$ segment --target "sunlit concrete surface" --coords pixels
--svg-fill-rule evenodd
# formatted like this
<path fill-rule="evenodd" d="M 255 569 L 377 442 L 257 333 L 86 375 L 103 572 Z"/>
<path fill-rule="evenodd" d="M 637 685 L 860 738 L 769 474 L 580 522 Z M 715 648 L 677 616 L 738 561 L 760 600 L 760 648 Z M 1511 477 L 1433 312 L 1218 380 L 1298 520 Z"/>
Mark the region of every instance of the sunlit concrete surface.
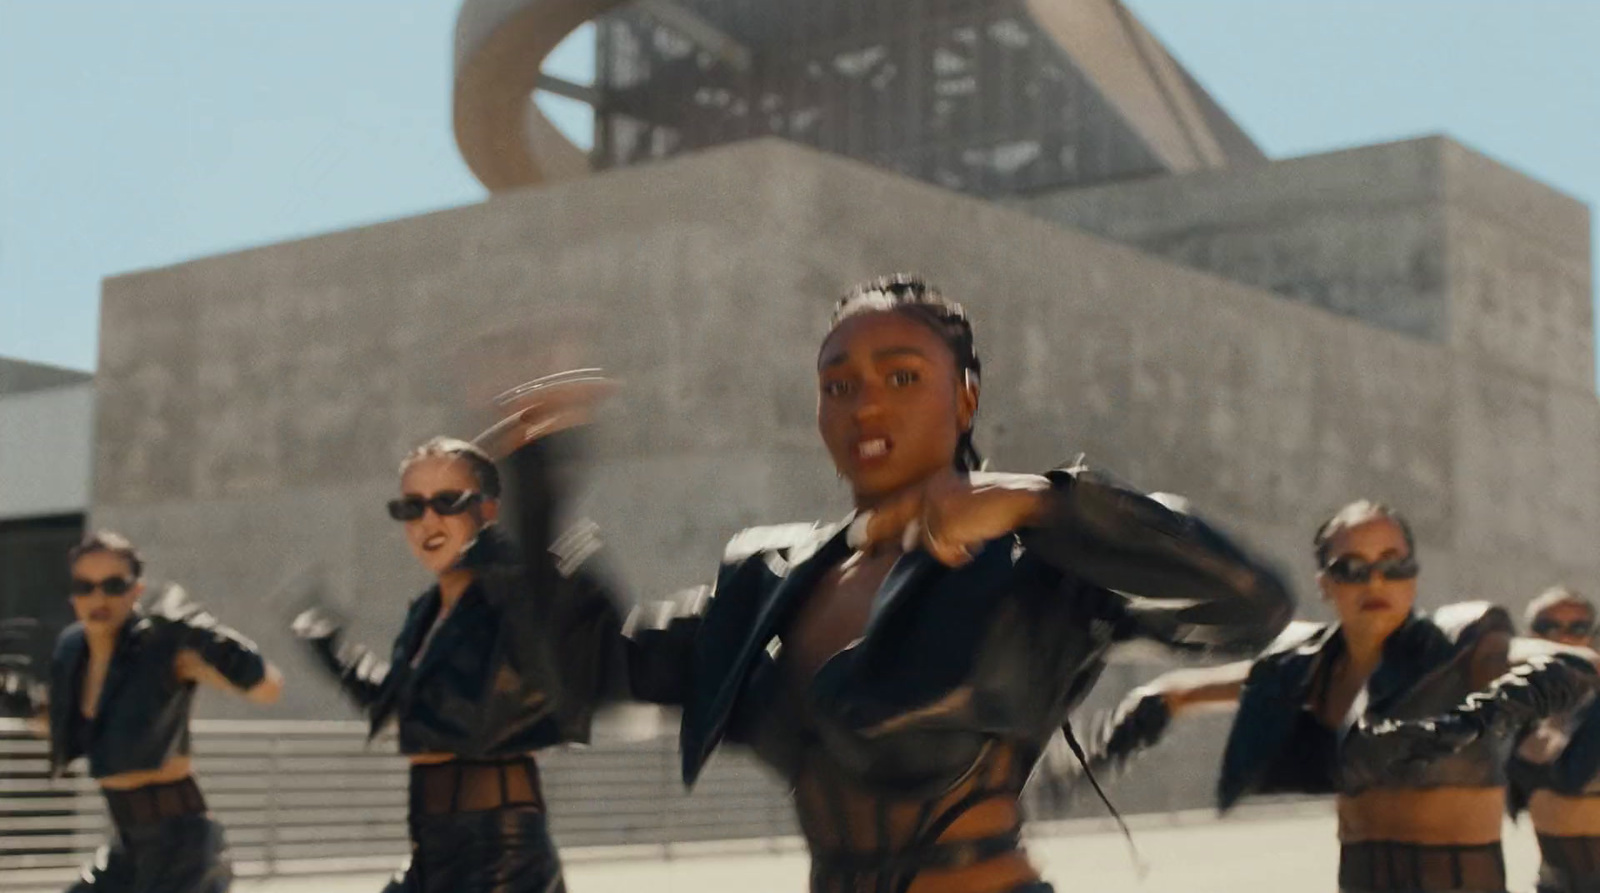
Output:
<path fill-rule="evenodd" d="M 1134 821 L 1134 838 L 1148 871 L 1141 881 L 1125 842 L 1115 830 L 1064 833 L 1053 828 L 1034 835 L 1027 848 L 1060 892 L 1091 891 L 1098 893 L 1248 893 L 1272 891 L 1334 891 L 1337 854 L 1332 810 L 1320 808 L 1287 812 L 1260 811 L 1243 818 L 1219 821 L 1199 811 Z M 690 853 L 674 858 L 591 858 L 599 853 L 581 852 L 568 859 L 567 880 L 570 893 L 744 893 L 748 891 L 805 891 L 807 861 L 803 852 Z M 380 890 L 386 878 L 381 874 L 236 882 L 235 889 L 268 893 L 352 893 Z M 1530 829 L 1508 823 L 1505 830 L 1507 865 L 1513 890 L 1531 888 L 1538 853 Z"/>

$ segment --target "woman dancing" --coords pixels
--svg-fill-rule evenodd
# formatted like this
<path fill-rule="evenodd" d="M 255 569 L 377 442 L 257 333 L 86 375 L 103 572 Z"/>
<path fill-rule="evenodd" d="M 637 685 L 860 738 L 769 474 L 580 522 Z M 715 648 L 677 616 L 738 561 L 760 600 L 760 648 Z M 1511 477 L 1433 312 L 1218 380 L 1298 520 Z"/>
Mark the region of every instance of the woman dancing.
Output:
<path fill-rule="evenodd" d="M 1539 843 L 1542 859 L 1537 890 L 1541 893 L 1600 893 L 1600 699 L 1581 708 L 1540 724 L 1519 742 L 1508 768 L 1511 812 L 1529 811 Z M 1595 632 L 1596 614 L 1593 602 L 1570 588 L 1557 586 L 1540 595 L 1526 608 L 1527 627 L 1539 638 L 1565 646 L 1590 647 Z"/>
<path fill-rule="evenodd" d="M 137 604 L 145 591 L 142 560 L 133 545 L 116 533 L 103 532 L 90 536 L 69 552 L 72 608 L 77 618 L 58 638 L 51 665 L 47 706 L 52 775 L 59 776 L 76 757 L 87 756 L 89 772 L 103 790 L 113 820 L 114 835 L 70 891 L 150 891 L 154 893 L 219 893 L 230 888 L 231 875 L 221 826 L 211 819 L 192 772 L 189 723 L 196 686 L 204 685 L 240 695 L 254 704 L 271 704 L 280 697 L 283 682 L 279 671 L 264 659 L 253 644 L 186 599 L 182 591 L 169 586 L 148 609 Z"/>
<path fill-rule="evenodd" d="M 1594 691 L 1593 654 L 1560 651 L 1512 637 L 1512 623 L 1504 610 L 1481 602 L 1447 606 L 1428 618 L 1413 612 L 1419 571 L 1410 527 L 1398 512 L 1379 504 L 1360 500 L 1343 508 L 1320 527 L 1314 539 L 1320 591 L 1338 614 L 1334 624 L 1298 623 L 1257 659 L 1211 669 L 1173 672 L 1129 694 L 1091 749 L 1090 765 L 1123 765 L 1132 754 L 1159 741 L 1172 718 L 1207 705 L 1238 703 L 1218 786 L 1219 807 L 1226 811 L 1247 793 L 1336 793 L 1340 854 L 1339 885 L 1343 891 L 1504 891 L 1506 882 L 1500 840 L 1506 781 L 1505 758 L 1511 733 L 1525 724 L 1571 709 Z"/>
<path fill-rule="evenodd" d="M 583 576 L 564 577 L 548 552 L 553 501 L 549 444 L 516 442 L 507 468 L 509 505 L 502 507 L 501 471 L 486 451 L 465 441 L 437 437 L 411 451 L 400 467 L 399 496 L 387 504 L 417 561 L 436 577 L 434 585 L 413 601 L 386 663 L 362 647 L 344 642 L 334 615 L 315 607 L 297 618 L 293 628 L 367 716 L 374 736 L 392 721 L 398 725 L 399 749 L 411 761 L 408 818 L 413 854 L 409 865 L 385 888 L 391 892 L 563 891 L 559 856 L 548 832 L 534 750 L 585 738 L 604 675 L 595 660 L 603 645 L 580 634 L 587 627 L 610 633 L 617 625 L 610 601 Z M 543 411 L 585 387 L 584 382 L 550 382 L 529 400 Z M 569 640 L 553 642 L 550 629 L 566 629 Z"/>
<path fill-rule="evenodd" d="M 919 893 L 1017 893 L 1048 890 L 1020 845 L 1020 792 L 1041 750 L 1094 681 L 1112 645 L 1141 637 L 1200 652 L 1248 653 L 1267 644 L 1292 614 L 1292 599 L 1277 577 L 1207 525 L 1076 466 L 1041 476 L 981 473 L 971 431 L 979 403 L 980 364 L 965 313 L 920 280 L 902 275 L 864 284 L 840 300 L 817 358 L 819 431 L 839 474 L 851 487 L 857 512 L 838 525 L 792 524 L 746 530 L 728 544 L 713 596 L 652 629 L 636 623 L 621 643 L 628 688 L 638 699 L 680 706 L 683 780 L 692 785 L 713 750 L 724 740 L 744 744 L 792 784 L 795 809 L 812 857 L 810 889 L 818 893 L 873 890 Z"/>

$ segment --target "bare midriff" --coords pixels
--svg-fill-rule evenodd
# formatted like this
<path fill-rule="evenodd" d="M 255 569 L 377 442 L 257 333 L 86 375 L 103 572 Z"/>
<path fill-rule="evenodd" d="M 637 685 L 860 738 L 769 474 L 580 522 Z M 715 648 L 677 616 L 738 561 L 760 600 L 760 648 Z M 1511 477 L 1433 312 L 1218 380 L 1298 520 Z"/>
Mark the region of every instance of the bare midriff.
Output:
<path fill-rule="evenodd" d="M 1560 837 L 1600 837 L 1600 795 L 1569 796 L 1541 790 L 1533 793 L 1529 803 L 1529 811 L 1536 833 Z"/>
<path fill-rule="evenodd" d="M 96 780 L 100 787 L 106 790 L 121 791 L 132 790 L 154 784 L 164 784 L 180 781 L 192 775 L 192 764 L 189 756 L 176 756 L 170 758 L 157 769 L 132 771 L 106 777 Z"/>
<path fill-rule="evenodd" d="M 1505 798 L 1503 787 L 1442 787 L 1429 789 L 1372 789 L 1353 796 L 1342 795 L 1337 798 L 1340 842 L 1345 844 L 1376 841 L 1433 845 L 1471 846 L 1497 843 L 1500 839 Z"/>
<path fill-rule="evenodd" d="M 408 761 L 413 765 L 435 765 L 450 762 L 458 759 L 458 755 L 449 753 L 421 753 L 407 755 Z"/>

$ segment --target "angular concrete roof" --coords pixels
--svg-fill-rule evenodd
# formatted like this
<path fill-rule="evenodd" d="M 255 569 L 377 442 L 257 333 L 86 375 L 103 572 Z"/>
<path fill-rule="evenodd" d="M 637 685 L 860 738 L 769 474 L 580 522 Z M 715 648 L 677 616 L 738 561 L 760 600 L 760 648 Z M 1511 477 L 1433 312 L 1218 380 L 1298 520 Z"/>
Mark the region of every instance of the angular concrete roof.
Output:
<path fill-rule="evenodd" d="M 82 383 L 92 380 L 92 374 L 51 365 L 0 357 L 0 396 L 23 393 Z"/>

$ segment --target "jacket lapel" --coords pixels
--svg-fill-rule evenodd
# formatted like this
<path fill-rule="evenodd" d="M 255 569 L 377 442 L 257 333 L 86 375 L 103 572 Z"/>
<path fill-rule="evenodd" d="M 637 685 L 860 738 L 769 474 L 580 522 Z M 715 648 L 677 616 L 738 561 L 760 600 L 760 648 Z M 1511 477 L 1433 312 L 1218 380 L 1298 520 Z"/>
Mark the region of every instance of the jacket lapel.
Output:
<path fill-rule="evenodd" d="M 147 622 L 138 613 L 132 615 L 119 632 L 117 642 L 99 693 L 91 726 L 91 736 L 97 735 L 106 714 L 107 705 L 113 702 L 116 696 L 116 691 L 131 674 L 128 669 L 130 662 L 134 660 L 138 642 L 133 630 L 140 624 Z M 77 691 L 74 701 L 81 699 L 83 673 L 87 672 L 87 649 L 85 649 L 84 668 L 77 675 Z"/>
<path fill-rule="evenodd" d="M 796 602 L 812 590 L 825 572 L 844 558 L 849 552 L 846 536 L 847 528 L 841 527 L 819 547 L 791 567 L 767 597 L 744 644 L 723 678 L 716 704 L 729 703 L 742 685 L 756 655 L 765 650 L 777 631 L 778 626 L 794 607 Z"/>
<path fill-rule="evenodd" d="M 932 556 L 919 549 L 900 555 L 880 585 L 861 636 L 863 641 L 869 640 L 893 610 L 904 602 L 908 594 L 917 591 L 930 577 L 944 568 Z"/>
<path fill-rule="evenodd" d="M 823 574 L 850 552 L 846 536 L 849 527 L 845 525 L 832 532 L 825 541 L 809 555 L 788 567 L 779 581 L 769 592 L 733 659 L 722 666 L 722 670 L 713 677 L 719 680 L 715 695 L 701 721 L 691 720 L 692 711 L 685 714 L 681 736 L 684 783 L 692 785 L 710 752 L 721 739 L 737 698 L 758 656 L 764 653 L 781 623 L 797 602 L 812 590 Z"/>
<path fill-rule="evenodd" d="M 395 713 L 404 690 L 409 689 L 416 672 L 412 665 L 437 615 L 439 607 L 439 594 L 435 586 L 423 593 L 412 605 L 391 654 L 389 671 L 381 686 L 378 696 L 369 713 L 369 741 L 377 736 Z"/>
<path fill-rule="evenodd" d="M 452 649 L 453 640 L 459 628 L 454 621 L 468 605 L 468 600 L 474 597 L 475 586 L 470 586 L 461 596 L 447 615 L 439 616 L 442 608 L 437 590 L 430 590 L 429 597 L 433 601 L 428 611 L 429 623 L 415 636 L 409 646 L 408 664 L 415 665 L 410 675 L 412 680 L 420 679 L 433 669 Z"/>
<path fill-rule="evenodd" d="M 1443 659 L 1448 656 L 1448 643 L 1431 622 L 1414 612 L 1385 642 L 1380 662 L 1363 690 L 1364 697 L 1358 697 L 1347 723 L 1370 711 L 1377 716 L 1388 716 L 1423 677 L 1442 668 Z M 1355 706 L 1361 707 L 1361 714 L 1355 713 Z"/>

